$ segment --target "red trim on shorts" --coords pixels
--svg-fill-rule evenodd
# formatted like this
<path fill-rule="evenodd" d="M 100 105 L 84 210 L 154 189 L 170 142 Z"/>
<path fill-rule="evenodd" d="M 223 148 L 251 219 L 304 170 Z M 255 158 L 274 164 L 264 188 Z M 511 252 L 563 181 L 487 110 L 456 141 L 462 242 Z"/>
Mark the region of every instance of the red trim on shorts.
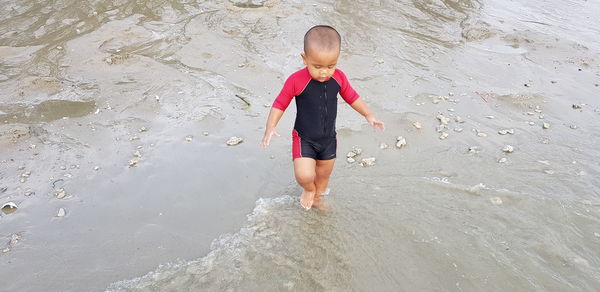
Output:
<path fill-rule="evenodd" d="M 297 158 L 302 158 L 301 145 L 301 139 L 298 134 L 298 132 L 294 129 L 292 132 L 292 156 L 293 160 Z"/>

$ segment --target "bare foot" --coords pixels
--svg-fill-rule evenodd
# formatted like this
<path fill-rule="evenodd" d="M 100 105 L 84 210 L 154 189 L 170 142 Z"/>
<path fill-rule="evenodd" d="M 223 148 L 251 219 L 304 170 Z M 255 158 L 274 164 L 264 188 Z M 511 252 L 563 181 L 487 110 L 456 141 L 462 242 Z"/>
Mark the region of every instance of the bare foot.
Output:
<path fill-rule="evenodd" d="M 314 207 L 321 211 L 327 211 L 327 208 L 324 202 L 324 196 L 321 194 L 316 194 L 313 201 L 312 207 Z"/>
<path fill-rule="evenodd" d="M 316 192 L 311 192 L 303 191 L 303 192 L 300 198 L 300 202 L 301 206 L 307 210 L 309 210 L 313 204 L 315 193 Z"/>

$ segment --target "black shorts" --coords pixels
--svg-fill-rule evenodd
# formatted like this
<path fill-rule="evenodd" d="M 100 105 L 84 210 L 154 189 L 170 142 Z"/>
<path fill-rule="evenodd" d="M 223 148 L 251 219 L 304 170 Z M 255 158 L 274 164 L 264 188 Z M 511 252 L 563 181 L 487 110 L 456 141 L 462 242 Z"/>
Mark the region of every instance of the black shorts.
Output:
<path fill-rule="evenodd" d="M 328 160 L 336 158 L 337 144 L 337 137 L 329 137 L 320 139 L 317 141 L 310 141 L 306 139 L 302 139 L 298 134 L 296 130 L 293 130 L 292 135 L 292 159 L 301 158 L 311 158 L 317 160 Z"/>

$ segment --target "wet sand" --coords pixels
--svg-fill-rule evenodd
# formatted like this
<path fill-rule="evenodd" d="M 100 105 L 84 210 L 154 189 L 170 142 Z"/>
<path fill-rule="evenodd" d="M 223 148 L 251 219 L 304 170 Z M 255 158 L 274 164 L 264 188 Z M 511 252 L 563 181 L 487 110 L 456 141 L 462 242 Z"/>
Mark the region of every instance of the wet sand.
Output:
<path fill-rule="evenodd" d="M 152 290 L 467 290 L 558 290 L 593 291 L 600 283 L 600 222 L 599 139 L 600 47 L 597 41 L 600 5 L 586 1 L 546 1 L 542 4 L 454 1 L 370 4 L 366 2 L 342 1 L 305 4 L 283 1 L 228 1 L 224 3 L 82 1 L 47 4 L 36 1 L 0 3 L 0 204 L 14 202 L 19 208 L 11 214 L 0 213 L 0 271 L 7 291 Z M 340 65 L 353 85 L 386 124 L 386 133 L 373 132 L 359 115 L 340 102 L 337 125 L 339 144 L 338 159 L 326 200 L 330 212 L 304 211 L 298 205 L 299 189 L 293 180 L 289 137 L 296 109 L 291 106 L 277 128 L 281 134 L 266 151 L 258 148 L 270 104 L 288 75 L 301 67 L 301 38 L 310 25 L 328 23 L 339 29 L 344 39 Z M 357 146 L 363 150 L 354 163 L 345 162 L 347 153 Z M 234 147 L 225 144 L 232 135 L 245 140 Z M 375 157 L 375 165 L 363 168 L 361 159 Z M 405 137 L 406 145 L 396 149 L 397 136 Z"/>

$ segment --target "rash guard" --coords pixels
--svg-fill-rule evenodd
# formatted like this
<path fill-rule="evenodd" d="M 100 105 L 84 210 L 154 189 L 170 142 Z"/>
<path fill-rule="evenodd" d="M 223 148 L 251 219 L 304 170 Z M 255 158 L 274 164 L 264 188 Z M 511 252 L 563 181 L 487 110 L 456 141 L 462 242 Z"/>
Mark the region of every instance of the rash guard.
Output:
<path fill-rule="evenodd" d="M 359 94 L 352 88 L 345 74 L 341 70 L 336 69 L 332 77 L 325 81 L 321 82 L 312 79 L 306 67 L 289 76 L 284 85 L 281 91 L 273 103 L 273 107 L 277 108 L 283 111 L 287 108 L 293 98 L 296 97 L 297 112 L 294 127 L 300 137 L 308 140 L 317 141 L 325 138 L 336 137 L 335 124 L 337 113 L 337 93 L 350 105 L 359 98 Z"/>

